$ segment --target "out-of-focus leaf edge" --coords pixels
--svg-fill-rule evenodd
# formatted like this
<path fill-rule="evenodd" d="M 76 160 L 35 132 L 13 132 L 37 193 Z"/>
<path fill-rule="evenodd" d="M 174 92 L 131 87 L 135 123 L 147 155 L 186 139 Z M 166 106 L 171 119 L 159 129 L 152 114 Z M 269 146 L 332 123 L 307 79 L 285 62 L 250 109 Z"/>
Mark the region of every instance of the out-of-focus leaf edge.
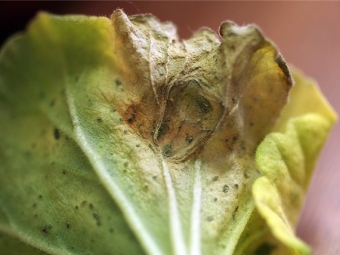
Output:
<path fill-rule="evenodd" d="M 291 92 L 290 97 L 290 101 L 284 109 L 276 127 L 275 131 L 280 133 L 272 133 L 266 136 L 263 142 L 258 146 L 256 154 L 256 161 L 258 168 L 264 176 L 260 177 L 253 185 L 253 195 L 258 212 L 267 223 L 271 233 L 276 240 L 286 246 L 285 252 L 281 252 L 280 249 L 268 243 L 268 254 L 286 254 L 287 250 L 291 254 L 311 254 L 311 250 L 309 246 L 295 236 L 294 232 L 298 213 L 294 216 L 288 215 L 295 210 L 300 210 L 314 168 L 319 154 L 327 138 L 329 133 L 337 118 L 336 114 L 325 99 L 315 83 L 310 79 L 304 78 L 302 73 L 293 69 L 293 76 L 296 83 Z M 302 159 L 299 165 L 293 159 Z M 292 207 L 295 202 L 298 208 Z M 300 196 L 300 199 L 293 197 Z M 297 202 L 292 200 L 301 200 Z"/>

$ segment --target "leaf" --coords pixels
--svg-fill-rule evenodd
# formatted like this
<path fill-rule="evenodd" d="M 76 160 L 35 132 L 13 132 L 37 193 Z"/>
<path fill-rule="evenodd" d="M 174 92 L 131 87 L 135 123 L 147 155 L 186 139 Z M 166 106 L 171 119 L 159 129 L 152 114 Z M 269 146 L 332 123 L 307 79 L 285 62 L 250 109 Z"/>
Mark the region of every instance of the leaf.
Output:
<path fill-rule="evenodd" d="M 271 231 L 271 233 L 278 241 L 283 243 L 286 247 L 278 247 L 277 241 L 267 242 L 267 245 L 274 254 L 311 254 L 310 248 L 294 235 L 295 228 L 302 204 L 317 157 L 327 137 L 329 131 L 333 125 L 336 119 L 336 115 L 317 89 L 316 85 L 297 71 L 293 73 L 296 83 L 290 95 L 290 103 L 284 108 L 280 120 L 277 125 L 277 129 L 281 129 L 283 133 L 272 133 L 267 136 L 257 149 L 256 158 L 258 167 L 264 176 L 256 180 L 253 187 L 253 192 L 256 205 L 260 215 L 265 219 Z M 313 106 L 308 102 L 313 101 Z"/>
<path fill-rule="evenodd" d="M 10 39 L 0 54 L 0 118 L 2 129 L 0 136 L 1 179 L 0 208 L 0 231 L 12 236 L 49 254 L 201 254 L 240 254 L 248 249 L 258 254 L 264 250 L 272 251 L 265 241 L 296 247 L 271 233 L 281 218 L 273 224 L 268 221 L 280 215 L 275 211 L 268 218 L 259 199 L 264 186 L 272 190 L 271 196 L 282 196 L 281 191 L 268 180 L 265 166 L 270 160 L 259 158 L 267 148 L 268 136 L 257 150 L 257 162 L 253 159 L 256 149 L 266 135 L 278 127 L 276 123 L 286 103 L 292 80 L 286 64 L 273 45 L 253 26 L 240 27 L 227 21 L 220 27 L 220 37 L 208 29 L 199 30 L 190 40 L 178 41 L 175 27 L 170 23 L 162 23 L 150 15 L 127 16 L 118 9 L 110 19 L 102 17 L 68 16 L 62 17 L 41 13 L 30 25 L 27 31 Z M 324 134 L 314 152 L 308 152 L 307 164 L 314 160 L 328 129 L 321 125 L 320 129 Z M 288 182 L 288 190 L 297 190 L 306 177 L 297 173 L 298 187 Z M 259 227 L 267 232 L 253 238 Z M 290 132 L 288 141 L 295 141 L 295 132 Z M 288 233 L 289 240 L 297 241 L 292 232 Z M 278 169 L 278 176 L 288 175 Z M 295 220 L 296 212 L 289 217 Z"/>
<path fill-rule="evenodd" d="M 78 59 L 82 65 L 81 71 L 86 79 L 94 72 L 86 70 L 86 58 L 96 70 L 96 61 L 105 51 L 110 35 L 103 28 L 111 25 L 106 19 L 99 18 L 69 17 L 62 19 L 45 14 L 41 14 L 25 35 L 17 35 L 1 54 L 0 80 L 1 98 L 0 102 L 1 136 L 0 154 L 1 158 L 1 187 L 0 206 L 2 210 L 0 230 L 50 254 L 142 254 L 141 247 L 135 239 L 120 211 L 100 182 L 87 158 L 73 139 L 73 126 L 67 103 L 66 90 L 71 78 L 77 75 L 77 67 L 72 62 L 69 50 L 75 50 L 66 47 L 64 38 L 71 35 L 77 37 L 77 43 L 82 43 L 81 52 L 85 59 Z M 108 40 L 99 44 L 95 36 Z M 92 43 L 90 47 L 86 48 L 86 42 Z M 89 42 L 91 37 L 96 42 Z M 65 54 L 69 56 L 67 61 Z"/>

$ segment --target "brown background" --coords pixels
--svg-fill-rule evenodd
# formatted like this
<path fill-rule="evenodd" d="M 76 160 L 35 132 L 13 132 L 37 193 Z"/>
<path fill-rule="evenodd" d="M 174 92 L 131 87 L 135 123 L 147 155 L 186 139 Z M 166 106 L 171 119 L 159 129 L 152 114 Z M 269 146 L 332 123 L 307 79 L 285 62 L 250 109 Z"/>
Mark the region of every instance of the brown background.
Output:
<path fill-rule="evenodd" d="M 254 23 L 261 27 L 262 31 L 277 44 L 287 62 L 294 64 L 319 82 L 321 89 L 335 109 L 339 113 L 340 107 L 340 2 L 198 2 L 125 2 L 4 2 L 0 3 L 1 44 L 11 34 L 24 28 L 28 20 L 34 16 L 37 10 L 46 10 L 56 14 L 73 13 L 108 16 L 118 7 L 123 8 L 128 14 L 151 13 L 157 16 L 163 21 L 169 20 L 177 24 L 179 33 L 182 38 L 187 38 L 196 30 L 203 26 L 217 30 L 223 20 L 232 20 L 240 25 Z M 337 148 L 340 143 L 340 127 L 338 123 L 331 133 L 330 138 L 323 151 L 316 170 L 301 217 L 297 231 L 299 236 L 314 248 L 314 254 L 321 255 L 325 254 L 332 255 L 340 254 L 340 155 Z"/>

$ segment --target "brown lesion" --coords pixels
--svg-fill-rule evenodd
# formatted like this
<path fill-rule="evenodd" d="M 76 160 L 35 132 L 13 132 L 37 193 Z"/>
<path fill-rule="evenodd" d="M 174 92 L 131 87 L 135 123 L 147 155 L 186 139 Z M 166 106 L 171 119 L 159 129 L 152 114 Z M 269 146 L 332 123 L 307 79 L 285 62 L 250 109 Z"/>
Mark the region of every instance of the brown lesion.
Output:
<path fill-rule="evenodd" d="M 180 43 L 176 38 L 176 46 L 166 43 L 168 34 L 164 32 L 164 41 L 155 40 L 153 45 L 149 44 L 150 36 L 154 36 L 158 30 L 148 23 L 141 26 L 132 22 L 125 22 L 129 18 L 117 15 L 115 25 L 116 39 L 121 43 L 117 47 L 117 68 L 126 63 L 121 69 L 121 76 L 115 87 L 122 87 L 115 106 L 127 126 L 167 159 L 177 161 L 185 160 L 205 147 L 214 152 L 209 157 L 225 156 L 234 151 L 241 155 L 246 151 L 253 153 L 253 147 L 268 133 L 286 101 L 292 81 L 285 62 L 272 45 L 264 38 L 256 27 L 250 26 L 239 32 L 238 27 L 231 23 L 225 23 L 221 28 L 221 39 L 215 39 L 211 32 L 198 34 L 194 38 Z M 137 42 L 130 34 L 145 34 Z"/>
<path fill-rule="evenodd" d="M 171 147 L 171 153 L 165 153 L 173 159 L 182 160 L 186 158 L 200 147 L 202 147 L 214 131 L 222 116 L 224 109 L 221 103 L 212 98 L 211 95 L 207 94 L 197 80 L 190 80 L 186 82 L 175 84 L 172 88 L 169 94 L 169 98 L 166 103 L 161 125 L 157 131 L 157 143 L 160 148 L 162 148 L 164 156 L 164 150 L 168 152 Z"/>

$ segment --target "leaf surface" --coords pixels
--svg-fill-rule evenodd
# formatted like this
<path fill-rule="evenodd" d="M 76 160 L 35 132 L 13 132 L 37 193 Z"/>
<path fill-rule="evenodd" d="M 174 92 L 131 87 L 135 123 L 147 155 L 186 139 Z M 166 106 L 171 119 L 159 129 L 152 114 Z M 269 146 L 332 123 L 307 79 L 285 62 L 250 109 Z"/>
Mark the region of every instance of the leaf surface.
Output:
<path fill-rule="evenodd" d="M 0 55 L 0 157 L 1 161 L 0 230 L 8 235 L 50 254 L 174 254 L 178 255 L 221 254 L 240 254 L 247 249 L 255 253 L 274 250 L 265 245 L 267 238 L 284 249 L 290 247 L 302 253 L 308 248 L 294 236 L 293 228 L 312 167 L 331 124 L 318 115 L 304 115 L 291 124 L 289 116 L 298 114 L 287 106 L 277 124 L 281 112 L 286 103 L 292 80 L 286 64 L 272 44 L 253 26 L 240 27 L 227 21 L 220 27 L 220 37 L 208 29 L 198 31 L 190 40 L 180 41 L 172 24 L 161 22 L 151 15 L 127 16 L 118 9 L 111 18 L 76 16 L 60 17 L 42 13 L 31 23 L 27 31 L 11 39 L 5 46 Z M 316 132 L 321 132 L 316 145 L 310 148 L 311 136 Z M 287 193 L 292 196 L 296 195 L 296 201 L 279 201 Z M 287 125 L 287 133 L 266 135 Z M 278 177 L 284 179 L 282 187 L 275 181 Z M 292 155 L 287 148 L 293 147 L 298 151 Z M 310 127 L 308 117 L 315 125 L 315 129 Z M 265 231 L 257 235 L 259 227 Z M 276 171 L 271 172 L 273 163 Z"/>

